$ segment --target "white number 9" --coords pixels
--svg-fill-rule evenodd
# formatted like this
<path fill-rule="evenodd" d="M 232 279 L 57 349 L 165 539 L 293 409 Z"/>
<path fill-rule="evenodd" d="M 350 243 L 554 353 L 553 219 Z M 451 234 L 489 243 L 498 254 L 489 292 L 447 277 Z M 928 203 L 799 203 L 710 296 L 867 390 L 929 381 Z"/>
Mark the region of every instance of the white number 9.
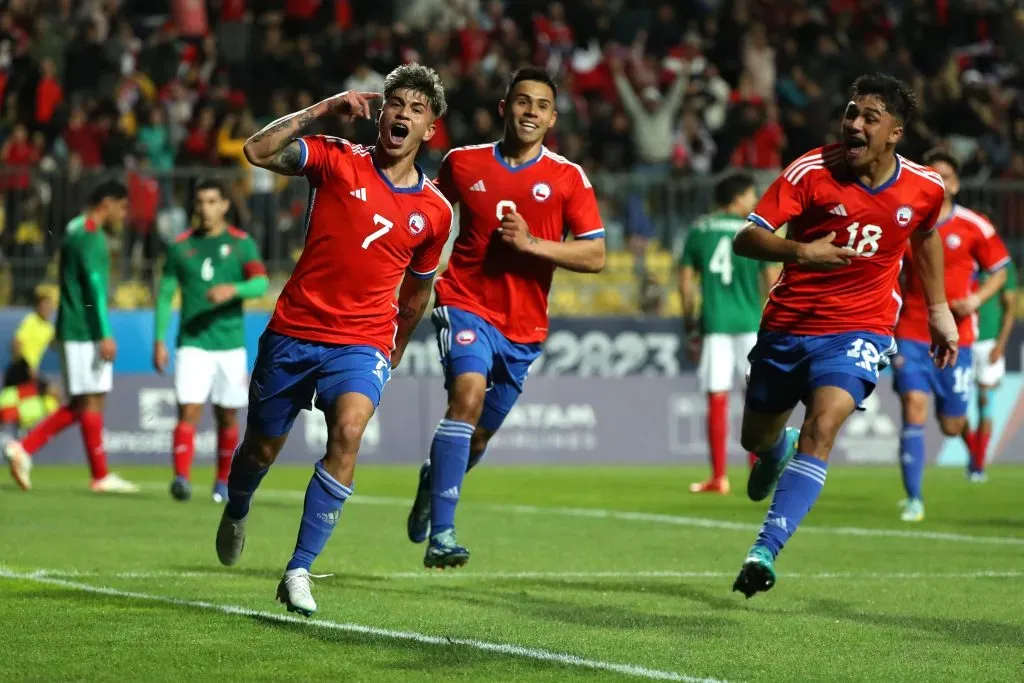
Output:
<path fill-rule="evenodd" d="M 496 216 L 499 221 L 500 222 L 507 213 L 516 212 L 517 208 L 515 202 L 508 200 L 500 200 L 496 206 Z"/>

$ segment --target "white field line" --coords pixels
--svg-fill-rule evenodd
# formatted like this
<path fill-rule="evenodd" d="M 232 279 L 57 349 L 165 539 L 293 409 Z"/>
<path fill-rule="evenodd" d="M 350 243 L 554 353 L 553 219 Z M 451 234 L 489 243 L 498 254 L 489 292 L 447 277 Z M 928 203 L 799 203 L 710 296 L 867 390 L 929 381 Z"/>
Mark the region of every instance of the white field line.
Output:
<path fill-rule="evenodd" d="M 623 664 L 585 658 L 570 654 L 516 645 L 442 636 L 433 636 L 417 632 L 392 630 L 358 624 L 337 622 L 321 619 L 306 619 L 276 612 L 267 612 L 239 606 L 176 598 L 168 596 L 119 590 L 111 587 L 96 586 L 43 576 L 33 573 L 17 573 L 0 568 L 0 578 L 27 581 L 62 587 L 67 589 L 131 600 L 153 602 L 216 612 L 232 616 L 255 617 L 265 620 L 304 626 L 315 629 L 322 629 L 353 633 L 384 639 L 404 641 L 441 646 L 460 646 L 509 656 L 548 662 L 580 668 L 608 671 L 625 675 L 653 680 L 682 681 L 688 683 L 728 683 L 720 679 L 698 677 L 631 664 Z"/>

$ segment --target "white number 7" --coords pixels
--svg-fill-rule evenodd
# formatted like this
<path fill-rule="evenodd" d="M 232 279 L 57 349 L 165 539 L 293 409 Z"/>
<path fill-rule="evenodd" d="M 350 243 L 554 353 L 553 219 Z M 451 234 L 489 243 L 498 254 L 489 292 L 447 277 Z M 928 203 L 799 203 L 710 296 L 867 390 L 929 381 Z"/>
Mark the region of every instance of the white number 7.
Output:
<path fill-rule="evenodd" d="M 382 226 L 380 228 L 366 237 L 361 245 L 363 249 L 368 249 L 369 247 L 374 241 L 383 236 L 391 230 L 394 224 L 389 220 L 378 214 L 375 214 L 373 218 L 375 226 L 376 225 Z"/>

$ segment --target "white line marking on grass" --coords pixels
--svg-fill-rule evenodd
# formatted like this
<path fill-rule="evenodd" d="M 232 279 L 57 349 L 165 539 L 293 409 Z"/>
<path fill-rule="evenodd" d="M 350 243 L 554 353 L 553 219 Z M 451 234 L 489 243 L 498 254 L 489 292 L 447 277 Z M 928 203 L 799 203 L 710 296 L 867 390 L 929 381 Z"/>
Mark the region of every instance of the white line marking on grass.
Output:
<path fill-rule="evenodd" d="M 91 585 L 42 576 L 37 573 L 17 573 L 0 568 L 0 578 L 28 581 L 62 587 L 68 589 L 126 599 L 147 601 L 211 611 L 233 616 L 257 617 L 265 620 L 330 630 L 360 634 L 380 638 L 443 646 L 455 645 L 505 655 L 595 670 L 602 670 L 652 680 L 681 681 L 688 683 L 728 683 L 721 679 L 696 677 L 637 665 L 616 663 L 590 659 L 569 654 L 522 646 L 469 639 L 435 636 L 414 632 L 398 631 L 351 623 L 343 623 L 320 619 L 307 619 L 279 613 L 261 611 L 239 606 L 175 598 L 167 596 L 119 590 L 115 588 Z"/>

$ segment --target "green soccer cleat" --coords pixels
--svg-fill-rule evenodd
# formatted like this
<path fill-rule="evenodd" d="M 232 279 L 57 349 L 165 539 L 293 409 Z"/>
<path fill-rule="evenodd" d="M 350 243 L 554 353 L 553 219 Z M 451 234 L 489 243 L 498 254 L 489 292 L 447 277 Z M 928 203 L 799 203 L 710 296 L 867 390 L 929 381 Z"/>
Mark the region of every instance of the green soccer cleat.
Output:
<path fill-rule="evenodd" d="M 430 529 L 431 495 L 430 464 L 426 462 L 420 467 L 418 487 L 415 498 L 407 520 L 407 534 L 410 541 L 414 543 L 421 543 L 426 540 Z"/>
<path fill-rule="evenodd" d="M 761 456 L 751 469 L 748 479 L 747 488 L 748 497 L 753 501 L 762 501 L 772 493 L 782 473 L 797 451 L 800 433 L 798 428 L 786 427 L 784 438 L 786 442 L 783 456 L 777 461 L 771 463 Z"/>
<path fill-rule="evenodd" d="M 738 591 L 742 593 L 749 599 L 759 592 L 765 592 L 771 589 L 776 583 L 776 573 L 774 567 L 774 558 L 771 552 L 764 546 L 754 545 L 751 549 L 733 585 L 733 591 Z"/>
<path fill-rule="evenodd" d="M 468 549 L 458 544 L 453 530 L 449 529 L 431 538 L 424 557 L 424 567 L 428 569 L 442 569 L 462 567 L 468 562 L 470 554 Z"/>

